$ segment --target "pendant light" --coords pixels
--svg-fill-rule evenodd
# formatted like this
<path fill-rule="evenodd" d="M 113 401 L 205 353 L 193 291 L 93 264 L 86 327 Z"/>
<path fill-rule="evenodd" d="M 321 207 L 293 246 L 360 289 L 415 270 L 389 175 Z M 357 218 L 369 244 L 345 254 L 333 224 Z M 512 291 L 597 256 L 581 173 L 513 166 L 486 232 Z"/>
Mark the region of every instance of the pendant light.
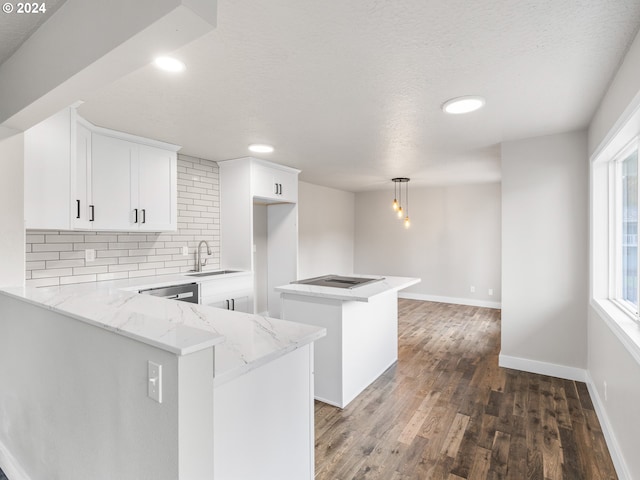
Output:
<path fill-rule="evenodd" d="M 410 225 L 409 214 L 408 183 L 411 178 L 403 177 L 391 178 L 394 183 L 394 193 L 393 208 L 397 213 L 397 217 L 400 219 L 404 219 L 405 228 L 409 228 Z M 402 185 L 405 185 L 405 206 L 403 210 Z"/>
<path fill-rule="evenodd" d="M 392 205 L 393 210 L 396 212 L 397 212 L 399 208 L 399 204 L 397 198 L 397 182 L 394 181 L 394 199 Z"/>

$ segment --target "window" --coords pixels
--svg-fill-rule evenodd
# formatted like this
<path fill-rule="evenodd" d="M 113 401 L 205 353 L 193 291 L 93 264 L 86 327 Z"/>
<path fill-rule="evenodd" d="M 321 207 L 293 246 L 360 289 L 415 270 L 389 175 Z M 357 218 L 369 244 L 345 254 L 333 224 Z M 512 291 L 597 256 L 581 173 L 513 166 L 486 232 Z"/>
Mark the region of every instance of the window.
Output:
<path fill-rule="evenodd" d="M 638 144 L 635 140 L 615 157 L 613 164 L 615 186 L 614 219 L 615 226 L 613 239 L 614 253 L 614 277 L 611 282 L 614 287 L 613 299 L 638 321 L 639 282 L 638 277 L 638 206 L 639 202 L 638 177 Z"/>

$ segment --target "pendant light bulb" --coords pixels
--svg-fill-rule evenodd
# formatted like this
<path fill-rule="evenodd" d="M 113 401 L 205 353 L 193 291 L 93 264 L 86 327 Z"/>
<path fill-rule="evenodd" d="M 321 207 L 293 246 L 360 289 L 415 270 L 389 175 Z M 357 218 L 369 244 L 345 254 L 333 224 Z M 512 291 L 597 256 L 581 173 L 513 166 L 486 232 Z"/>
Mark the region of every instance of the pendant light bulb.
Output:
<path fill-rule="evenodd" d="M 401 206 L 400 205 L 397 211 L 397 216 L 400 220 L 403 216 L 403 211 Z"/>
<path fill-rule="evenodd" d="M 407 227 L 407 230 L 410 226 L 410 221 L 408 216 L 406 216 L 404 220 L 404 225 L 406 229 Z"/>
<path fill-rule="evenodd" d="M 399 205 L 397 199 L 394 198 L 393 205 L 392 204 L 393 210 L 397 212 L 399 208 Z"/>

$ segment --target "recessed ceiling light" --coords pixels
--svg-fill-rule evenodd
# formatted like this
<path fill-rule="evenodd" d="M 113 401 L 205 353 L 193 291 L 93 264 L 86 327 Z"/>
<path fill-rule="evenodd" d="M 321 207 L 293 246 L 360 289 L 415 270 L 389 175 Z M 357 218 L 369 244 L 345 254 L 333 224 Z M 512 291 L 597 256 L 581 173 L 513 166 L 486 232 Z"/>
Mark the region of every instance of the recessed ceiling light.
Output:
<path fill-rule="evenodd" d="M 443 111 L 450 114 L 460 114 L 469 113 L 482 108 L 485 104 L 485 98 L 478 96 L 464 96 L 453 98 L 445 102 L 442 106 Z"/>
<path fill-rule="evenodd" d="M 173 72 L 179 72 L 184 71 L 186 67 L 184 63 L 172 57 L 162 56 L 163 57 L 158 57 L 154 60 L 154 64 L 159 68 L 166 71 Z"/>
<path fill-rule="evenodd" d="M 251 152 L 258 153 L 271 153 L 274 151 L 274 147 L 270 145 L 264 144 L 252 144 L 248 147 Z"/>

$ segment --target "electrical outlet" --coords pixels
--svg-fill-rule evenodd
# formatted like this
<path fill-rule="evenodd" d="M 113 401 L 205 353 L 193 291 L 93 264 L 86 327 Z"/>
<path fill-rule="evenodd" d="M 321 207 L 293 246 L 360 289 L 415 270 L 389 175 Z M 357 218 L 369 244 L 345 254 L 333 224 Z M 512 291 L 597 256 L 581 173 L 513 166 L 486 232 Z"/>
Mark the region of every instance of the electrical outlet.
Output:
<path fill-rule="evenodd" d="M 491 296 L 493 295 L 493 289 L 489 288 L 491 289 L 488 289 L 488 295 Z"/>
<path fill-rule="evenodd" d="M 184 256 L 188 256 L 189 252 L 188 251 L 188 246 L 183 246 L 182 249 L 182 255 Z"/>
<path fill-rule="evenodd" d="M 604 393 L 605 401 L 609 400 L 608 399 L 607 382 L 605 381 L 603 382 L 604 388 Z"/>
<path fill-rule="evenodd" d="M 475 293 L 475 286 L 470 286 L 470 293 Z"/>
<path fill-rule="evenodd" d="M 150 361 L 148 361 L 148 396 L 152 399 L 159 403 L 162 403 L 162 365 L 160 365 Z"/>
<path fill-rule="evenodd" d="M 91 262 L 95 261 L 96 257 L 96 253 L 95 249 L 86 249 L 85 252 L 85 261 L 90 262 Z"/>

